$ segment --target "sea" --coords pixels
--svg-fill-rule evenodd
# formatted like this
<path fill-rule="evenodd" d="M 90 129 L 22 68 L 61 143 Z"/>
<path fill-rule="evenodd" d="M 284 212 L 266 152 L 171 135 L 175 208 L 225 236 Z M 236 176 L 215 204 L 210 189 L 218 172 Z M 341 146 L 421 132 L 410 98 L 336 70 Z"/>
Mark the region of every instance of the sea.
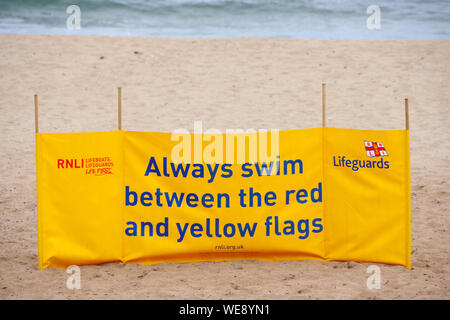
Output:
<path fill-rule="evenodd" d="M 353 1 L 347 0 L 202 0 L 76 0 L 62 1 L 40 0 L 0 0 L 0 33 L 27 34 L 73 34 L 90 35 L 201 38 L 260 37 L 272 37 L 314 39 L 407 39 L 427 40 L 431 39 L 450 40 L 450 1 L 440 0 L 357 0 Z"/>

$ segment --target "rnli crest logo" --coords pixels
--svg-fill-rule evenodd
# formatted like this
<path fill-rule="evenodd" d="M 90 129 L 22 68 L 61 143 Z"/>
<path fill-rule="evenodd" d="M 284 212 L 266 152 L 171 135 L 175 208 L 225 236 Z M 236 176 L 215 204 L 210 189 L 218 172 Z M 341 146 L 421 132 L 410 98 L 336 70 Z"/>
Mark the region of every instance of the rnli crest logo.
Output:
<path fill-rule="evenodd" d="M 388 156 L 388 154 L 385 147 L 384 147 L 383 143 L 380 142 L 364 141 L 364 144 L 366 152 L 368 157 L 380 157 Z"/>

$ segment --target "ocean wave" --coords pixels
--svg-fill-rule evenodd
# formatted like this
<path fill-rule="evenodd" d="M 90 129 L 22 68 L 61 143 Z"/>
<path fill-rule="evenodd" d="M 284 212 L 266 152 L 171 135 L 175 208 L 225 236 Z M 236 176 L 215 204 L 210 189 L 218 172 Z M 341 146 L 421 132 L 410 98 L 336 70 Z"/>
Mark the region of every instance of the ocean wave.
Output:
<path fill-rule="evenodd" d="M 56 1 L 44 0 L 18 0 L 16 1 L 0 1 L 0 33 L 32 33 L 128 35 L 174 37 L 271 37 L 313 38 L 330 39 L 340 38 L 359 39 L 450 39 L 450 6 L 448 1 L 431 1 L 423 2 L 415 0 L 377 1 L 381 11 L 381 28 L 375 31 L 367 29 L 366 21 L 368 17 L 367 8 L 374 1 L 362 0 L 351 1 L 347 0 L 330 1 L 320 0 L 301 1 L 283 0 L 157 0 L 150 1 L 138 0 L 80 0 L 75 2 L 81 9 L 81 30 L 67 30 L 66 23 L 68 6 L 74 4 L 73 0 Z"/>

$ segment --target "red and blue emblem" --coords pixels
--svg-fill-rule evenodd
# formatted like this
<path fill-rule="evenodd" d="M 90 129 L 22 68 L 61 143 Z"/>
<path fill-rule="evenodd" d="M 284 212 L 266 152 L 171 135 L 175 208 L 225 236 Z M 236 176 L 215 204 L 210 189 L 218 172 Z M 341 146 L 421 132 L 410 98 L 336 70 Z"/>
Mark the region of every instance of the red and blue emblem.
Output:
<path fill-rule="evenodd" d="M 367 156 L 372 157 L 380 157 L 388 156 L 387 152 L 383 144 L 383 143 L 380 142 L 364 141 L 365 148 L 366 150 Z"/>

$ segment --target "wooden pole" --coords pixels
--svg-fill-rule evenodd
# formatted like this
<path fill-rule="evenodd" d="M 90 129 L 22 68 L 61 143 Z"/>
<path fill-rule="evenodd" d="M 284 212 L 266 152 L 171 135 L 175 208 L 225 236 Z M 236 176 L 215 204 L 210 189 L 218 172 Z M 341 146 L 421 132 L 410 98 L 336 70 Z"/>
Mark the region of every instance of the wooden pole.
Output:
<path fill-rule="evenodd" d="M 326 127 L 326 84 L 324 83 L 322 83 L 322 127 Z"/>
<path fill-rule="evenodd" d="M 408 98 L 405 98 L 405 124 L 406 130 L 409 130 L 409 111 Z"/>
<path fill-rule="evenodd" d="M 35 133 L 37 133 L 39 132 L 38 119 L 38 96 L 36 93 L 34 96 L 35 113 Z"/>
<path fill-rule="evenodd" d="M 119 85 L 118 90 L 118 130 L 122 130 L 122 89 Z"/>

